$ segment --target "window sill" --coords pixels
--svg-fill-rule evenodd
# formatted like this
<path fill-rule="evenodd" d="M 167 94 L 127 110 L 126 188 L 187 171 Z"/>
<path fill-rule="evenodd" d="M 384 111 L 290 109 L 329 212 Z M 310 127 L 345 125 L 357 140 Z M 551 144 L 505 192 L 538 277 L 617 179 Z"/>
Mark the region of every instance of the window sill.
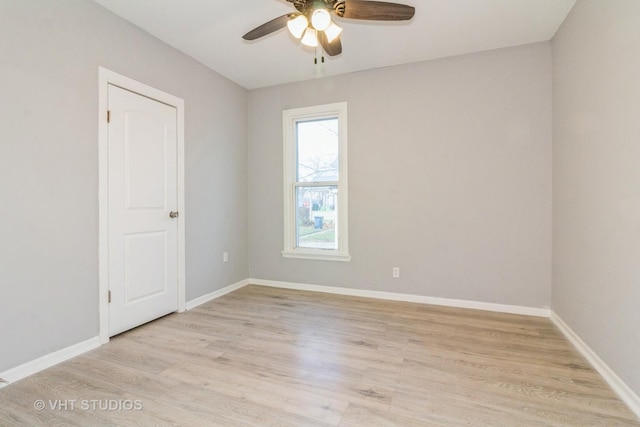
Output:
<path fill-rule="evenodd" d="M 351 258 L 350 254 L 346 253 L 340 253 L 333 251 L 310 251 L 295 250 L 291 251 L 282 251 L 282 256 L 285 258 L 292 258 L 314 260 L 327 261 L 350 262 Z"/>

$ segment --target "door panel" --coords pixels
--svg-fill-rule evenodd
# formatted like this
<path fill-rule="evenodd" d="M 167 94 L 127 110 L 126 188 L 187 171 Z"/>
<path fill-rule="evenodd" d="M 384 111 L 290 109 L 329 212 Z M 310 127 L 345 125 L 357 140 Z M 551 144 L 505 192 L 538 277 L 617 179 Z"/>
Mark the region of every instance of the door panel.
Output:
<path fill-rule="evenodd" d="M 108 127 L 109 163 L 108 193 L 109 197 L 109 289 L 111 293 L 111 302 L 109 306 L 109 336 L 114 335 L 174 311 L 178 310 L 178 281 L 177 268 L 178 256 L 177 233 L 177 218 L 170 218 L 169 212 L 177 210 L 177 129 L 175 108 L 129 91 L 110 85 L 108 91 L 108 101 L 111 120 Z"/>
<path fill-rule="evenodd" d="M 147 209 L 162 209 L 166 208 L 165 185 L 158 185 L 163 182 L 166 174 L 166 164 L 164 143 L 167 138 L 165 124 L 157 118 L 147 112 L 129 111 L 124 114 L 125 148 L 125 187 L 128 209 L 142 208 Z"/>
<path fill-rule="evenodd" d="M 166 265 L 166 232 L 151 232 L 149 233 L 133 233 L 124 235 L 125 247 L 124 259 L 125 263 L 125 305 L 135 304 L 138 300 L 162 294 L 167 288 L 167 280 L 165 268 L 156 268 Z"/>

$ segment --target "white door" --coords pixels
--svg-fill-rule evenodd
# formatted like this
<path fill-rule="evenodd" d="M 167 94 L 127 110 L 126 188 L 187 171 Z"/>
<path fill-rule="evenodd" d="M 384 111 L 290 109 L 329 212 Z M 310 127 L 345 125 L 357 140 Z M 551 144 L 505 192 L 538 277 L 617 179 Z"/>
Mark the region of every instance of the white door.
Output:
<path fill-rule="evenodd" d="M 177 191 L 177 118 L 176 108 L 109 84 L 108 91 L 108 107 L 110 119 L 108 126 L 108 197 L 109 259 L 108 278 L 110 295 L 109 314 L 109 337 L 174 311 L 178 310 L 178 298 Z"/>

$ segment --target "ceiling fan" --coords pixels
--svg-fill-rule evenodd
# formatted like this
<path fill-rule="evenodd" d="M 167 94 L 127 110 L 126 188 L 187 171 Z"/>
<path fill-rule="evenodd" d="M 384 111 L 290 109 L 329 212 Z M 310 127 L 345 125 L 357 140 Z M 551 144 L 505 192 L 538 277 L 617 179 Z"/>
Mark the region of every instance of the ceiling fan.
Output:
<path fill-rule="evenodd" d="M 331 13 L 341 18 L 380 21 L 401 21 L 410 20 L 415 15 L 415 7 L 396 3 L 377 1 L 349 0 L 286 0 L 295 7 L 298 11 L 283 15 L 261 25 L 250 31 L 242 37 L 246 40 L 255 40 L 281 29 L 287 27 L 292 35 L 307 46 L 314 47 L 321 45 L 325 52 L 331 56 L 339 55 L 342 51 L 342 45 L 340 39 L 341 28 L 332 21 Z"/>

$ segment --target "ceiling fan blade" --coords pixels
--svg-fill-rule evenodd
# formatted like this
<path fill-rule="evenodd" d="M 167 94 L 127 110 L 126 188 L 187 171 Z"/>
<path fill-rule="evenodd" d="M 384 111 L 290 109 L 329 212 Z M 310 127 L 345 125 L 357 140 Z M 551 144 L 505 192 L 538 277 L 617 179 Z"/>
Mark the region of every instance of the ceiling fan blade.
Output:
<path fill-rule="evenodd" d="M 396 3 L 372 1 L 346 0 L 344 3 L 344 12 L 336 8 L 336 13 L 345 18 L 367 20 L 392 21 L 399 21 L 410 20 L 415 15 L 415 8 L 411 6 Z"/>
<path fill-rule="evenodd" d="M 334 56 L 338 55 L 342 53 L 342 47 L 340 37 L 336 37 L 330 44 L 325 33 L 323 32 L 319 32 L 319 41 L 323 48 L 326 53 L 330 56 Z"/>
<path fill-rule="evenodd" d="M 243 36 L 243 39 L 248 40 L 254 40 L 270 34 L 287 26 L 287 22 L 293 17 L 297 16 L 299 14 L 292 13 L 283 15 L 261 25 L 250 31 Z"/>

